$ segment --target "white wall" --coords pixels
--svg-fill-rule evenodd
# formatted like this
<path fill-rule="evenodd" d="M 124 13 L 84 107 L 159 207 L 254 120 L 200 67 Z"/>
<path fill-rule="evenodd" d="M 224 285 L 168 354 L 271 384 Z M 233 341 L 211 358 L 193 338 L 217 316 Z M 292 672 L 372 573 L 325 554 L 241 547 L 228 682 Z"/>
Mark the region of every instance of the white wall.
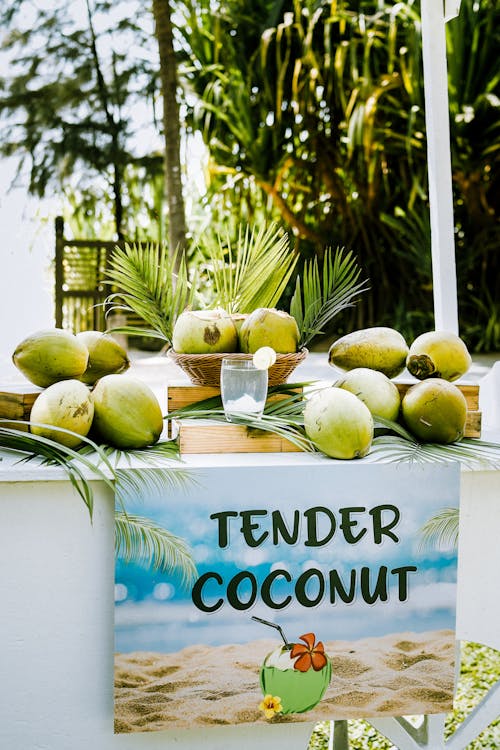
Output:
<path fill-rule="evenodd" d="M 53 254 L 53 236 L 52 221 L 48 219 L 44 227 L 41 217 L 49 212 L 48 204 L 27 197 L 25 189 L 21 187 L 8 191 L 15 173 L 13 162 L 3 159 L 0 163 L 0 227 L 1 231 L 0 262 L 0 382 L 10 381 L 17 372 L 9 359 L 17 344 L 26 336 L 36 330 L 54 325 L 54 317 L 52 297 L 52 276 L 50 268 L 50 260 Z"/>

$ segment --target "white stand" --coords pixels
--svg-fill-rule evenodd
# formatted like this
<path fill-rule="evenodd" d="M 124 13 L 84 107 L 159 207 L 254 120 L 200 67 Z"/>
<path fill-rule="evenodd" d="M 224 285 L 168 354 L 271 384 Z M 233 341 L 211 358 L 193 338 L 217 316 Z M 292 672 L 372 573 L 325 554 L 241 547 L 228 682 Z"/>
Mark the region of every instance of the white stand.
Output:
<path fill-rule="evenodd" d="M 436 0 L 421 0 L 423 58 L 428 159 L 429 190 L 435 323 L 436 330 L 446 330 L 458 334 L 458 319 L 454 232 L 453 201 L 451 169 L 449 114 L 445 27 L 445 13 L 443 2 Z"/>

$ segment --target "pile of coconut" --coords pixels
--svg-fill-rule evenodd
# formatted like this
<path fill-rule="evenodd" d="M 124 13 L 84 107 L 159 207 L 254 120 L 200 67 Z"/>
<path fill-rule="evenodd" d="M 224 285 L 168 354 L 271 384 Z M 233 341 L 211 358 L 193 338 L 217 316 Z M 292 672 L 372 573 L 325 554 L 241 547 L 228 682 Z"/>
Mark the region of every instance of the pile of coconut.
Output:
<path fill-rule="evenodd" d="M 122 374 L 131 366 L 126 351 L 112 336 L 96 331 L 88 331 L 75 334 L 66 330 L 54 328 L 33 333 L 18 345 L 13 355 L 13 362 L 29 381 L 43 389 L 36 399 L 30 414 L 30 429 L 32 433 L 55 441 L 70 448 L 76 448 L 91 431 L 96 440 L 121 449 L 142 448 L 157 442 L 163 429 L 163 417 L 160 405 L 153 391 L 142 381 Z"/>
<path fill-rule="evenodd" d="M 173 350 L 180 354 L 209 354 L 238 352 L 253 354 L 262 347 L 270 347 L 278 354 L 295 353 L 298 349 L 300 334 L 295 318 L 284 311 L 273 308 L 259 308 L 247 315 L 240 314 L 232 315 L 221 309 L 198 311 L 186 310 L 179 315 L 174 325 L 172 339 Z"/>
<path fill-rule="evenodd" d="M 452 332 L 430 331 L 418 336 L 409 347 L 401 333 L 387 327 L 373 327 L 352 332 L 334 342 L 329 351 L 329 364 L 344 374 L 330 387 L 320 389 L 308 399 L 304 412 L 304 427 L 309 438 L 320 451 L 333 458 L 348 459 L 366 456 L 370 450 L 377 418 L 391 422 L 400 422 L 419 441 L 446 444 L 460 440 L 464 436 L 467 414 L 467 402 L 461 390 L 452 383 L 467 372 L 471 364 L 471 357 L 463 340 Z M 400 392 L 393 379 L 403 373 L 405 368 L 415 380 L 401 399 Z"/>

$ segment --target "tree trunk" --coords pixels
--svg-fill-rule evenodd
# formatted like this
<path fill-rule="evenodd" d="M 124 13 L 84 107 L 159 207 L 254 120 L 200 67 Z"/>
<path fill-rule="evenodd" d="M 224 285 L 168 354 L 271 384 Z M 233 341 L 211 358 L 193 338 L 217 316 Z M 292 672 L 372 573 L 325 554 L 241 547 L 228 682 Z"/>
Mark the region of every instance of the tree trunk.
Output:
<path fill-rule="evenodd" d="M 122 174 L 119 157 L 119 138 L 120 126 L 115 120 L 110 107 L 108 90 L 101 67 L 97 46 L 91 7 L 89 1 L 87 0 L 86 4 L 88 21 L 91 40 L 91 46 L 97 82 L 97 86 L 101 102 L 106 118 L 112 143 L 111 148 L 111 154 L 113 174 L 113 187 L 114 215 L 116 232 L 118 240 L 123 240 L 123 225 Z"/>
<path fill-rule="evenodd" d="M 178 261 L 185 253 L 186 247 L 186 227 L 180 157 L 180 125 L 179 108 L 177 100 L 177 72 L 173 41 L 172 21 L 171 17 L 172 12 L 169 0 L 153 0 L 152 5 L 155 24 L 155 32 L 159 49 L 161 87 L 163 100 L 163 125 L 165 141 L 165 190 L 169 213 L 169 248 L 172 255 L 178 247 L 179 251 Z"/>

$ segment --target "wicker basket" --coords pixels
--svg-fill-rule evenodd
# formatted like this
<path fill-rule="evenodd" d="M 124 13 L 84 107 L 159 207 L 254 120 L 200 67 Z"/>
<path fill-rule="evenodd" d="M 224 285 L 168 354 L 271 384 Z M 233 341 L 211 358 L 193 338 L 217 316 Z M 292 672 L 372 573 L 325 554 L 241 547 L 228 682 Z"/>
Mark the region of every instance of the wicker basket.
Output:
<path fill-rule="evenodd" d="M 170 348 L 169 355 L 173 360 L 188 376 L 193 384 L 219 387 L 221 366 L 223 358 L 245 359 L 250 360 L 253 355 L 240 353 L 200 354 L 179 354 Z M 296 353 L 286 354 L 277 354 L 276 363 L 269 368 L 268 379 L 269 387 L 284 383 L 297 366 L 306 358 L 309 351 L 305 348 Z"/>

